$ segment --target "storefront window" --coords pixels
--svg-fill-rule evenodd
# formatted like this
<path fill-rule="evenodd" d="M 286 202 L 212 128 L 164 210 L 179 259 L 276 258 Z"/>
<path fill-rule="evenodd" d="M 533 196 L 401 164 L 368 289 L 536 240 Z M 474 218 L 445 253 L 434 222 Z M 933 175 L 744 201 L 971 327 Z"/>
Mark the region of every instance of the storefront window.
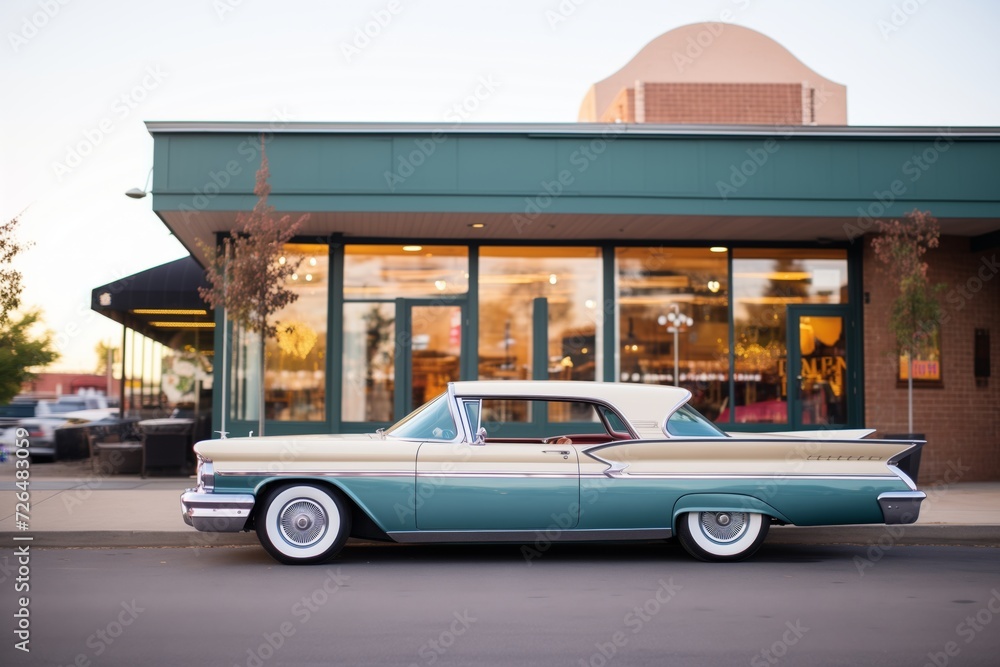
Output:
<path fill-rule="evenodd" d="M 358 422 L 363 421 L 385 422 L 393 420 L 395 375 L 395 303 L 352 302 L 344 304 L 342 403 L 342 420 Z"/>
<path fill-rule="evenodd" d="M 710 418 L 715 419 L 727 403 L 729 380 L 728 342 L 729 330 L 727 254 L 705 248 L 656 248 L 617 248 L 616 253 L 616 271 L 619 309 L 618 328 L 618 364 L 620 381 L 672 385 L 676 384 L 691 390 L 693 406 Z"/>
<path fill-rule="evenodd" d="M 462 321 L 461 314 L 468 290 L 468 248 L 458 246 L 414 245 L 349 245 L 345 247 L 344 330 L 343 334 L 342 419 L 346 422 L 389 422 L 401 416 L 394 413 L 400 398 L 405 411 L 418 407 L 445 389 L 448 382 L 459 379 Z M 408 395 L 397 397 L 396 374 L 397 363 L 404 363 L 409 370 Z"/>
<path fill-rule="evenodd" d="M 601 250 L 593 247 L 482 247 L 480 251 L 479 318 L 479 379 L 530 379 L 538 375 L 532 368 L 533 336 L 543 335 L 547 348 L 545 377 L 554 380 L 602 380 L 600 368 L 602 334 Z M 535 301 L 544 298 L 548 316 L 544 328 L 534 321 Z"/>
<path fill-rule="evenodd" d="M 391 300 L 397 298 L 436 298 L 447 295 L 467 294 L 468 290 L 468 249 L 462 246 L 434 246 L 414 244 L 410 245 L 345 245 L 344 300 Z"/>
<path fill-rule="evenodd" d="M 271 322 L 277 329 L 277 333 L 265 341 L 265 419 L 277 421 L 322 421 L 326 419 L 325 396 L 327 322 L 329 278 L 328 246 L 320 244 L 286 244 L 282 261 L 299 261 L 298 269 L 286 284 L 299 298 L 272 316 Z M 234 419 L 258 420 L 259 382 L 260 377 L 259 334 L 242 331 L 237 328 L 234 332 L 235 343 L 232 361 L 232 402 Z"/>
<path fill-rule="evenodd" d="M 732 422 L 789 424 L 787 386 L 788 348 L 791 341 L 787 341 L 788 306 L 796 304 L 846 304 L 848 300 L 847 258 L 845 250 L 799 249 L 734 249 L 733 256 L 735 395 L 732 402 L 735 407 Z M 730 421 L 729 409 L 719 416 L 719 421 Z"/>

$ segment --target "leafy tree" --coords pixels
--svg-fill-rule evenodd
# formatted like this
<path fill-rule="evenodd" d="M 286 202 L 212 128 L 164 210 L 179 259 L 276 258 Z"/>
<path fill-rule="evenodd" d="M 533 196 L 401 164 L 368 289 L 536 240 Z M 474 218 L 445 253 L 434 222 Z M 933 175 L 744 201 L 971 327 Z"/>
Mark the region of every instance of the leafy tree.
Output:
<path fill-rule="evenodd" d="M 941 308 L 937 295 L 947 286 L 942 283 L 931 285 L 928 278 L 928 264 L 924 258 L 929 249 L 938 247 L 940 234 L 938 222 L 929 212 L 914 210 L 906 215 L 904 220 L 879 221 L 878 228 L 880 233 L 872 239 L 872 248 L 877 258 L 884 266 L 884 273 L 897 292 L 891 308 L 889 327 L 896 341 L 898 352 L 906 356 L 908 365 L 908 430 L 913 434 L 913 357 L 938 326 L 941 316 Z"/>
<path fill-rule="evenodd" d="M 52 333 L 47 333 L 39 338 L 33 338 L 30 331 L 40 319 L 39 311 L 30 311 L 18 317 L 11 315 L 21 305 L 22 274 L 11 265 L 14 257 L 29 246 L 15 239 L 18 216 L 0 226 L 0 404 L 6 403 L 19 393 L 24 382 L 36 377 L 32 369 L 44 366 L 58 358 L 58 352 L 53 349 Z"/>
<path fill-rule="evenodd" d="M 18 216 L 0 225 L 0 327 L 8 322 L 10 312 L 18 308 L 20 304 L 20 296 L 23 288 L 22 283 L 22 274 L 12 267 L 13 258 L 28 247 L 18 242 L 15 237 L 15 233 L 18 222 Z"/>
<path fill-rule="evenodd" d="M 97 360 L 95 370 L 95 374 L 100 375 L 105 375 L 108 371 L 108 361 L 110 356 L 112 360 L 119 354 L 119 348 L 103 341 L 99 341 L 95 346 L 94 350 Z"/>
<path fill-rule="evenodd" d="M 8 317 L 6 322 L 0 325 L 0 404 L 5 404 L 20 392 L 22 385 L 36 376 L 32 369 L 42 367 L 56 360 L 60 354 L 53 348 L 52 332 L 46 332 L 43 336 L 35 338 L 31 334 L 31 330 L 40 320 L 39 311 L 30 311 L 17 318 Z"/>
<path fill-rule="evenodd" d="M 211 286 L 199 289 L 200 296 L 213 308 L 222 307 L 233 322 L 247 331 L 260 334 L 259 426 L 258 435 L 264 435 L 265 405 L 264 368 L 265 340 L 276 335 L 277 328 L 270 318 L 278 311 L 298 298 L 298 294 L 288 289 L 285 284 L 299 266 L 302 260 L 283 259 L 285 245 L 294 237 L 309 215 L 304 215 L 293 223 L 288 215 L 277 217 L 267 200 L 271 189 L 268 181 L 270 174 L 262 136 L 262 160 L 257 172 L 254 193 L 259 197 L 252 211 L 238 214 L 235 227 L 224 240 L 221 248 L 213 248 L 200 244 L 201 249 L 215 260 L 207 267 L 206 276 Z"/>

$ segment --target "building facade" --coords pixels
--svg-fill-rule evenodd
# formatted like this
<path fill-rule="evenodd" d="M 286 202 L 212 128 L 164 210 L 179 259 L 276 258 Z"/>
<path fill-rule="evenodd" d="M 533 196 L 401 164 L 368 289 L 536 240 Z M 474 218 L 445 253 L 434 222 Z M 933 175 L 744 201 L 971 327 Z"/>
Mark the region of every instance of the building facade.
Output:
<path fill-rule="evenodd" d="M 736 25 L 717 22 L 690 24 L 670 31 L 651 41 L 620 69 L 591 87 L 581 105 L 577 119 L 582 122 L 677 124 L 749 124 L 782 126 L 847 124 L 847 88 L 822 76 L 810 69 L 779 43 L 756 31 Z"/>
<path fill-rule="evenodd" d="M 965 480 L 1000 478 L 1000 437 L 995 420 L 1000 394 L 989 372 L 997 351 L 1000 304 L 995 258 L 1000 232 L 1000 201 L 989 175 L 1000 154 L 997 129 L 700 127 L 619 124 L 471 125 L 444 129 L 427 125 L 184 123 L 148 123 L 154 142 L 153 209 L 202 264 L 197 238 L 211 245 L 234 227 L 237 213 L 252 208 L 254 176 L 265 146 L 271 169 L 271 202 L 280 212 L 310 214 L 284 259 L 300 267 L 289 284 L 301 297 L 278 315 L 284 332 L 267 343 L 266 368 L 260 370 L 253 336 L 227 326 L 216 312 L 213 428 L 241 434 L 256 428 L 258 382 L 264 377 L 268 433 L 368 431 L 385 425 L 435 395 L 451 380 L 522 378 L 679 384 L 691 390 L 695 406 L 726 429 L 768 431 L 802 428 L 874 428 L 883 433 L 906 431 L 905 394 L 885 319 L 891 297 L 870 253 L 873 220 L 927 209 L 940 219 L 945 239 L 930 258 L 933 273 L 952 286 L 937 346 L 928 356 L 919 385 L 917 430 L 928 436 L 922 476 L 939 480 L 958 465 Z M 912 179 L 915 160 L 928 167 Z"/>

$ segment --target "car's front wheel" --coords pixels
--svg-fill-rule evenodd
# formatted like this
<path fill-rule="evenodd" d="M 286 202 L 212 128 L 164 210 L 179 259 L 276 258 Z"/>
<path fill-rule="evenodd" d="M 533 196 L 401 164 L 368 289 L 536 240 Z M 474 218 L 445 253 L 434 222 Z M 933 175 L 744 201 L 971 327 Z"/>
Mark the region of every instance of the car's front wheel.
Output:
<path fill-rule="evenodd" d="M 332 490 L 314 484 L 300 484 L 279 487 L 273 491 L 259 508 L 256 517 L 256 531 L 262 545 L 272 557 L 285 564 L 308 564 L 321 562 L 335 555 L 343 546 L 350 534 L 351 524 L 351 514 L 345 500 Z"/>
<path fill-rule="evenodd" d="M 710 511 L 685 513 L 678 518 L 678 538 L 687 552 L 700 560 L 714 562 L 742 560 L 751 556 L 759 549 L 767 534 L 771 522 L 768 516 L 752 512 Z"/>

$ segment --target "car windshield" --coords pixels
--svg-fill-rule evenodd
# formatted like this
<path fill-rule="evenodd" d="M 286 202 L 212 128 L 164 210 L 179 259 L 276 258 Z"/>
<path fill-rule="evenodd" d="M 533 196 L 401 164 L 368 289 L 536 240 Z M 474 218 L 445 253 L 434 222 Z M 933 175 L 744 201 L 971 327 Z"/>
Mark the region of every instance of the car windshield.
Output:
<path fill-rule="evenodd" d="M 421 440 L 453 440 L 457 433 L 454 421 L 449 409 L 447 394 L 442 394 L 410 414 L 385 431 L 385 435 L 398 438 Z"/>
<path fill-rule="evenodd" d="M 688 405 L 683 405 L 670 416 L 667 421 L 667 431 L 670 435 L 682 437 L 728 437 L 728 435 L 703 416 L 695 409 Z"/>

